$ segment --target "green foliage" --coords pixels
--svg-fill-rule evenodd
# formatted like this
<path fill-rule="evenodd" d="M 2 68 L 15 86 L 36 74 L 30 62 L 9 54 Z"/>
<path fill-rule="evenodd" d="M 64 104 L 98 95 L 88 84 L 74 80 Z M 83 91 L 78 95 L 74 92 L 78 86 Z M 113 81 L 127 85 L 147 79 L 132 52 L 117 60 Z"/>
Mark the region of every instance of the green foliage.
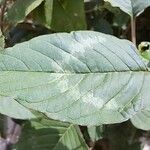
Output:
<path fill-rule="evenodd" d="M 132 43 L 125 40 L 121 40 L 112 36 L 92 31 L 80 31 L 76 32 L 71 32 L 70 34 L 64 33 L 41 36 L 7 49 L 0 54 L 0 78 L 1 84 L 0 89 L 0 93 L 3 97 L 8 96 L 15 101 L 27 108 L 44 113 L 46 115 L 51 118 L 76 124 L 85 125 L 94 125 L 115 123 L 128 120 L 145 106 L 150 107 L 149 98 L 149 93 L 150 73 L 140 57 Z M 2 108 L 6 110 L 7 106 L 3 105 Z M 14 118 L 17 116 L 14 113 Z M 141 98 L 143 102 L 141 103 Z"/>
<path fill-rule="evenodd" d="M 150 64 L 150 42 L 143 42 L 139 46 L 139 52 L 132 43 L 126 40 L 122 40 L 106 34 L 111 34 L 121 38 L 127 38 L 130 33 L 130 25 L 132 33 L 132 40 L 136 42 L 135 27 L 135 18 L 141 14 L 146 8 L 150 6 L 150 0 L 66 0 L 0 0 L 0 22 L 1 29 L 6 37 L 4 37 L 0 31 L 0 132 L 0 136 L 4 141 L 8 140 L 4 130 L 4 115 L 17 119 L 16 122 L 20 119 L 27 120 L 23 126 L 23 131 L 20 140 L 14 147 L 15 150 L 51 150 L 89 150 L 84 140 L 91 146 L 90 149 L 96 149 L 96 143 L 105 139 L 109 139 L 112 150 L 136 149 L 140 150 L 140 145 L 137 140 L 133 141 L 136 130 L 134 127 L 145 130 L 150 130 L 150 72 L 149 68 Z M 105 125 L 123 122 L 129 120 L 135 125 L 129 127 L 127 121 L 122 131 L 121 124 L 114 125 L 119 129 L 112 130 L 113 125 Z M 8 47 L 24 40 L 26 41 L 12 47 Z M 85 30 L 88 29 L 96 31 L 75 31 L 78 30 Z M 12 137 L 18 132 L 12 130 Z M 41 34 L 44 35 L 31 39 L 31 38 Z M 27 41 L 27 36 L 31 40 Z M 129 22 L 131 16 L 131 25 Z M 53 32 L 56 34 L 47 34 Z M 137 43 L 142 42 L 139 39 Z M 84 138 L 82 137 L 83 132 Z"/>
<path fill-rule="evenodd" d="M 35 22 L 42 24 L 48 28 L 55 31 L 59 32 L 60 31 L 64 31 L 69 32 L 67 31 L 86 29 L 85 17 L 84 12 L 84 5 L 83 0 L 73 1 L 75 0 L 27 0 L 25 1 L 21 0 L 17 0 L 14 4 L 9 10 L 7 19 L 12 22 L 15 23 L 23 22 L 26 16 L 30 14 L 29 13 L 33 12 L 33 17 L 35 20 Z M 22 4 L 23 2 L 23 6 Z"/>
<path fill-rule="evenodd" d="M 72 0 L 62 0 L 64 1 L 56 0 L 45 0 L 45 8 L 44 6 L 45 12 L 45 22 L 47 27 L 53 30 L 58 32 L 63 31 L 69 32 L 67 31 L 86 29 L 85 19 L 84 10 L 84 5 L 83 0 L 76 0 L 78 1 Z"/>
<path fill-rule="evenodd" d="M 19 23 L 24 21 L 25 17 L 37 7 L 41 4 L 43 0 L 17 0 L 11 8 L 11 9 L 8 10 L 7 18 L 8 20 L 9 21 L 13 23 Z"/>
<path fill-rule="evenodd" d="M 33 150 L 88 150 L 86 143 L 85 143 L 81 134 L 79 130 L 78 126 L 66 123 L 62 123 L 57 121 L 42 119 L 40 122 L 40 120 L 28 122 L 23 126 L 23 132 L 18 144 L 16 144 L 15 149 L 18 150 L 28 150 L 26 149 Z"/>
<path fill-rule="evenodd" d="M 118 7 L 125 12 L 131 16 L 137 16 L 142 12 L 149 6 L 150 6 L 150 1 L 148 0 L 143 0 L 145 1 L 141 0 L 105 0 L 103 1 L 110 2 L 114 7 Z"/>
<path fill-rule="evenodd" d="M 45 2 L 41 7 L 36 10 L 35 11 L 35 20 L 39 20 L 39 23 L 43 24 L 47 27 L 55 31 L 69 31 L 81 29 L 86 29 L 85 19 L 83 7 L 83 1 L 81 0 L 76 1 L 72 0 L 66 0 L 62 1 L 54 0 L 45 0 Z M 42 10 L 42 13 L 39 11 L 40 10 Z M 39 13 L 40 12 L 40 15 Z"/>

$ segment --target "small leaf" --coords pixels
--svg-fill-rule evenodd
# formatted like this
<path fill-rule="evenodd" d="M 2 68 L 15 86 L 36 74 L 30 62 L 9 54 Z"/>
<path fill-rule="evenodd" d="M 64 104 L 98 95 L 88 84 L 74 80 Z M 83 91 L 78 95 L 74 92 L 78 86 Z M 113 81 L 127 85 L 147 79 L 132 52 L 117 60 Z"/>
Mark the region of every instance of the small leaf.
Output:
<path fill-rule="evenodd" d="M 8 21 L 12 22 L 13 23 L 19 23 L 24 21 L 25 17 L 37 7 L 41 4 L 43 0 L 17 0 L 14 4 L 8 11 L 7 17 Z"/>
<path fill-rule="evenodd" d="M 145 89 L 144 87 L 142 94 L 141 92 L 141 96 L 144 95 L 145 95 L 146 98 L 147 96 L 147 101 L 144 101 L 142 98 L 142 102 L 143 108 L 141 110 L 137 111 L 137 113 L 131 118 L 131 122 L 134 123 L 132 124 L 138 128 L 145 130 L 150 130 L 150 98 L 149 100 L 150 96 L 149 94 L 150 92 L 149 84 L 150 80 L 150 76 L 149 78 L 145 78 L 144 85 L 145 83 Z"/>
<path fill-rule="evenodd" d="M 150 0 L 143 0 L 145 1 L 141 0 L 105 0 L 103 1 L 108 2 L 112 4 L 112 6 L 117 7 L 118 7 L 125 12 L 131 16 L 138 16 L 141 12 L 145 11 L 143 10 L 150 6 Z"/>
<path fill-rule="evenodd" d="M 100 126 L 89 126 L 88 128 L 88 132 L 90 137 L 93 142 L 94 142 L 98 140 L 103 138 L 103 126 L 102 125 Z"/>
<path fill-rule="evenodd" d="M 44 119 L 40 121 L 31 121 L 31 123 L 27 122 L 23 128 L 23 132 L 19 141 L 16 146 L 15 145 L 16 150 L 28 150 L 26 149 L 33 150 L 88 150 L 88 148 L 80 132 L 78 127 L 75 125 L 70 124 L 66 123 L 63 123 L 51 120 L 46 120 Z"/>

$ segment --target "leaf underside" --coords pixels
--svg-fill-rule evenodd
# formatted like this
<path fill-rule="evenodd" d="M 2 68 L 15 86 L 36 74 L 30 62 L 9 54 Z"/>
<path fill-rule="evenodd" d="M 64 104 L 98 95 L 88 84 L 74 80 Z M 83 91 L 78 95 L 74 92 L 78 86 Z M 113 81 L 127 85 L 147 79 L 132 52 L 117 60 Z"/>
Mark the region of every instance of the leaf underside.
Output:
<path fill-rule="evenodd" d="M 150 94 L 148 91 L 150 88 L 150 73 L 132 43 L 126 40 L 121 40 L 112 36 L 92 31 L 76 31 L 78 32 L 65 33 L 61 33 L 37 37 L 31 40 L 6 49 L 0 53 L 0 94 L 3 99 L 0 98 L 0 103 L 9 97 L 25 108 L 36 111 L 41 112 L 50 118 L 82 125 L 94 125 L 116 123 L 128 120 L 137 114 L 140 110 L 150 106 L 149 98 Z M 3 107 L 6 111 L 7 106 L 1 107 L 1 113 Z M 18 114 L 16 116 L 16 110 L 14 110 L 14 119 Z M 26 114 L 27 119 L 31 117 Z M 6 115 L 10 113 L 5 112 Z"/>

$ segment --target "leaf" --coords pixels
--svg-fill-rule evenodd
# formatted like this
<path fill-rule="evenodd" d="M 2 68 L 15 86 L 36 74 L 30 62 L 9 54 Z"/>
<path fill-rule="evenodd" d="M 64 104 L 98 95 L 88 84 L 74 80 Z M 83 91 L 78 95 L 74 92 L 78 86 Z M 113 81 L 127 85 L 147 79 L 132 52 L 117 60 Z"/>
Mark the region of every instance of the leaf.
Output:
<path fill-rule="evenodd" d="M 13 23 L 19 23 L 24 21 L 25 17 L 37 7 L 44 1 L 42 0 L 17 0 L 14 4 L 8 11 L 7 17 L 8 21 L 12 22 Z"/>
<path fill-rule="evenodd" d="M 134 116 L 133 117 L 132 119 L 131 117 L 131 121 L 134 126 L 140 129 L 146 130 L 150 130 L 150 110 L 142 110 L 139 112 Z"/>
<path fill-rule="evenodd" d="M 16 146 L 16 150 L 27 150 L 25 149 L 34 150 L 88 150 L 87 146 L 80 132 L 78 127 L 75 125 L 70 124 L 66 123 L 63 123 L 51 120 L 44 120 L 40 121 L 31 121 L 31 123 L 26 123 L 23 129 L 23 134 L 22 132 L 21 138 Z"/>
<path fill-rule="evenodd" d="M 116 123 L 128 120 L 147 104 L 149 102 L 150 92 L 148 91 L 150 88 L 150 73 L 145 64 L 141 59 L 136 49 L 132 43 L 126 40 L 121 40 L 115 37 L 97 32 L 91 31 L 77 31 L 77 32 L 53 34 L 41 36 L 24 43 L 18 44 L 11 48 L 8 48 L 1 52 L 0 57 L 0 95 L 12 97 L 20 104 L 27 108 L 43 113 L 50 118 L 82 125 L 95 126 L 93 125 Z"/>
<path fill-rule="evenodd" d="M 113 21 L 113 26 L 121 27 L 126 26 L 128 22 L 130 19 L 129 15 L 122 11 L 120 11 L 122 10 L 116 7 L 113 7 L 111 4 L 106 2 L 102 7 L 101 5 L 102 8 L 100 9 L 104 9 L 105 8 L 114 14 Z"/>
<path fill-rule="evenodd" d="M 97 141 L 98 140 L 103 138 L 103 126 L 102 125 L 100 126 L 92 126 L 88 127 L 88 132 L 90 137 L 93 142 Z"/>
<path fill-rule="evenodd" d="M 136 113 L 131 119 L 131 121 L 135 127 L 145 130 L 150 130 L 150 102 L 149 97 L 150 99 L 149 93 L 150 89 L 149 87 L 150 77 L 146 79 L 144 85 L 145 83 L 145 88 L 142 94 L 146 96 L 144 97 L 147 97 L 147 101 L 143 101 L 143 108 Z"/>
<path fill-rule="evenodd" d="M 131 16 L 137 16 L 143 12 L 144 10 L 145 9 L 150 6 L 150 0 L 143 0 L 145 1 L 141 0 L 105 0 L 103 1 L 108 2 L 112 4 L 112 6 L 117 7 L 118 7 L 125 12 Z"/>
<path fill-rule="evenodd" d="M 0 50 L 3 50 L 5 45 L 5 44 L 4 35 L 3 37 L 2 33 L 0 29 Z"/>
<path fill-rule="evenodd" d="M 8 116 L 13 118 L 14 117 L 18 119 L 24 119 L 22 120 L 28 119 L 32 119 L 38 117 L 33 113 L 32 112 L 32 111 L 26 108 L 20 104 L 16 101 L 12 100 L 14 99 L 10 97 L 4 97 L 0 96 L 0 113 L 3 114 L 7 115 Z"/>
<path fill-rule="evenodd" d="M 69 32 L 70 31 L 75 30 L 79 30 L 86 29 L 86 24 L 84 10 L 84 4 L 83 0 L 73 1 L 75 0 L 45 0 L 45 1 L 44 5 L 41 6 L 35 10 L 34 14 L 35 22 L 36 20 L 38 21 L 42 24 L 51 29 L 58 32 L 63 31 Z"/>

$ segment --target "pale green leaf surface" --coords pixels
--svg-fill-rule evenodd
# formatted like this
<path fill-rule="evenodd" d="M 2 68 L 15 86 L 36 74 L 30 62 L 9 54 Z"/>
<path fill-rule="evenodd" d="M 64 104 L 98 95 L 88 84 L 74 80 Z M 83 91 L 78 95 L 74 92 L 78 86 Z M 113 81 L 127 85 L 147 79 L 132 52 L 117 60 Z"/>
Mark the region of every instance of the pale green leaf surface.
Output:
<path fill-rule="evenodd" d="M 37 7 L 41 4 L 43 0 L 17 0 L 12 7 L 8 10 L 8 14 L 7 15 L 8 21 L 15 23 L 20 23 L 20 22 L 24 21 L 25 17 Z"/>
<path fill-rule="evenodd" d="M 77 31 L 79 32 L 63 33 L 41 36 L 7 49 L 0 54 L 0 95 L 11 96 L 19 103 L 28 108 L 41 112 L 54 119 L 84 125 L 93 125 L 106 124 L 120 122 L 130 119 L 134 115 L 147 104 L 149 103 L 150 92 L 147 91 L 150 89 L 150 73 L 140 57 L 136 49 L 131 42 L 125 40 L 121 40 L 112 36 L 92 31 Z"/>
<path fill-rule="evenodd" d="M 145 130 L 150 130 L 150 96 L 149 92 L 150 94 L 149 90 L 150 91 L 149 87 L 150 83 L 149 85 L 150 81 L 150 77 L 148 78 L 146 78 L 145 83 L 144 82 L 145 86 L 144 90 L 142 94 L 146 97 L 147 97 L 147 101 L 142 101 L 143 108 L 131 118 L 131 121 L 135 127 Z"/>
<path fill-rule="evenodd" d="M 65 123 L 61 123 L 56 121 L 50 120 L 44 120 L 40 121 L 31 121 L 31 123 L 26 123 L 24 127 L 23 128 L 22 135 L 19 141 L 16 145 L 16 150 L 28 150 L 26 149 L 33 150 L 88 150 L 87 146 L 80 132 L 78 127 L 75 125 Z"/>
<path fill-rule="evenodd" d="M 0 96 L 0 113 L 3 114 L 4 114 L 10 117 L 14 117 L 15 115 L 15 118 L 22 119 L 32 119 L 37 117 L 31 112 L 31 111 L 20 104 L 12 98 L 10 97 L 4 97 Z"/>
<path fill-rule="evenodd" d="M 147 78 L 146 77 L 144 83 L 145 87 L 142 93 L 146 98 L 147 96 L 147 100 L 148 101 L 144 100 L 142 106 L 143 104 L 143 108 L 136 113 L 136 115 L 135 115 L 131 118 L 131 122 L 134 123 L 132 124 L 138 128 L 145 130 L 150 130 L 150 93 L 149 95 L 150 91 L 149 85 L 150 79 L 150 77 Z"/>
<path fill-rule="evenodd" d="M 145 110 L 142 110 L 139 112 L 134 116 L 133 117 L 132 119 L 131 117 L 131 121 L 134 126 L 141 129 L 146 130 L 150 130 L 150 108 L 149 110 L 143 109 Z"/>
<path fill-rule="evenodd" d="M 105 2 L 109 2 L 113 5 L 111 6 L 118 7 L 122 10 L 127 13 L 131 16 L 138 16 L 141 12 L 145 11 L 143 10 L 150 6 L 150 0 L 104 0 Z"/>

